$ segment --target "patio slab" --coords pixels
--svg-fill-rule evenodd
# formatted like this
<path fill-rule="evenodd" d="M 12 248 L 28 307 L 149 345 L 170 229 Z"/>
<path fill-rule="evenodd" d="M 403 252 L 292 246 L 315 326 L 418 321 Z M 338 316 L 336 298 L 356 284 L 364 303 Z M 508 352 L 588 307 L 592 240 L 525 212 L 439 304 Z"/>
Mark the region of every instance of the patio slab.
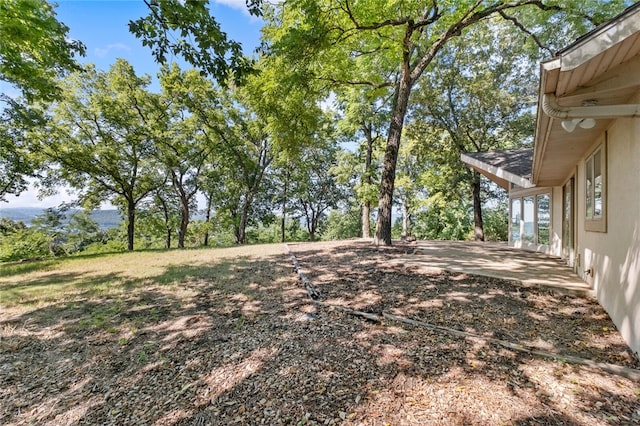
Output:
<path fill-rule="evenodd" d="M 447 271 L 458 272 L 516 281 L 526 286 L 540 286 L 549 287 L 564 293 L 588 295 L 594 296 L 591 287 L 569 268 L 562 259 L 544 254 L 517 249 L 510 247 L 505 243 L 442 241 L 417 241 L 413 254 L 401 259 L 393 261 L 408 266 L 416 267 L 421 270 Z"/>

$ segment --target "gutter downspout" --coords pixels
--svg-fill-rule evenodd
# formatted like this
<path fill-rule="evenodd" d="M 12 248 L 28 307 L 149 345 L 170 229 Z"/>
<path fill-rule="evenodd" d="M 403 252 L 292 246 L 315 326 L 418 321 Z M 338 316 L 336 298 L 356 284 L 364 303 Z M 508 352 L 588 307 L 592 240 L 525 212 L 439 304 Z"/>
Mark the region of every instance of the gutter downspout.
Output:
<path fill-rule="evenodd" d="M 640 117 L 640 104 L 630 104 L 595 106 L 567 107 L 560 106 L 557 102 L 556 96 L 552 93 L 543 95 L 542 104 L 542 108 L 545 114 L 553 118 L 561 119 L 586 118 L 596 118 L 607 119 L 627 117 Z"/>

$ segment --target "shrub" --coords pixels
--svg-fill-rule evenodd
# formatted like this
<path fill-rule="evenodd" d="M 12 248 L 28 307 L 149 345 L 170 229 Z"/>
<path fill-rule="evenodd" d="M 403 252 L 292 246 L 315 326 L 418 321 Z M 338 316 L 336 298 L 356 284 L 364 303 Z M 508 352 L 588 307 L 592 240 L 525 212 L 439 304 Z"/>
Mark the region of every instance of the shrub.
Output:
<path fill-rule="evenodd" d="M 27 228 L 24 228 L 0 237 L 0 261 L 5 262 L 36 258 L 49 257 L 51 254 L 51 247 L 52 241 L 49 235 L 43 232 Z"/>

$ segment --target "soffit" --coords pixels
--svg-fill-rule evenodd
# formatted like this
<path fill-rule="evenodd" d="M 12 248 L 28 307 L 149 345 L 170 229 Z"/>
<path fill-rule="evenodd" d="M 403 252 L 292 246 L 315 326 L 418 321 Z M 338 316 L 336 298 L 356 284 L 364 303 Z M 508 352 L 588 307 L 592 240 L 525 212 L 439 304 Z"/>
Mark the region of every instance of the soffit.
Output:
<path fill-rule="evenodd" d="M 558 104 L 563 107 L 576 107 L 590 105 L 618 105 L 628 103 L 640 90 L 640 7 L 636 6 L 628 10 L 626 19 L 614 19 L 611 25 L 593 33 L 593 39 L 586 37 L 580 40 L 575 50 L 566 49 L 557 57 L 541 65 L 541 82 L 536 129 L 533 174 L 533 183 L 538 186 L 560 186 L 573 172 L 576 163 L 582 159 L 599 136 L 609 127 L 611 120 L 597 118 L 595 127 L 588 129 L 577 128 L 571 133 L 565 131 L 561 126 L 562 120 L 551 118 L 542 111 L 541 105 L 543 94 L 555 94 Z M 613 35 L 624 38 L 617 43 Z"/>

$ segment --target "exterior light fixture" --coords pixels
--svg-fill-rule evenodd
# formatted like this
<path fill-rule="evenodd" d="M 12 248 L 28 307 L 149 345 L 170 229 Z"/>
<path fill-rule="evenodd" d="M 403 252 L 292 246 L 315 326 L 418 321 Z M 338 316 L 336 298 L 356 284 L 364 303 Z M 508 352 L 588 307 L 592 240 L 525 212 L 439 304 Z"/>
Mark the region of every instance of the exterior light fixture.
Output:
<path fill-rule="evenodd" d="M 584 129 L 590 129 L 595 126 L 596 122 L 593 118 L 575 118 L 571 120 L 565 120 L 561 122 L 561 125 L 564 130 L 570 133 L 574 131 L 577 126 Z"/>

